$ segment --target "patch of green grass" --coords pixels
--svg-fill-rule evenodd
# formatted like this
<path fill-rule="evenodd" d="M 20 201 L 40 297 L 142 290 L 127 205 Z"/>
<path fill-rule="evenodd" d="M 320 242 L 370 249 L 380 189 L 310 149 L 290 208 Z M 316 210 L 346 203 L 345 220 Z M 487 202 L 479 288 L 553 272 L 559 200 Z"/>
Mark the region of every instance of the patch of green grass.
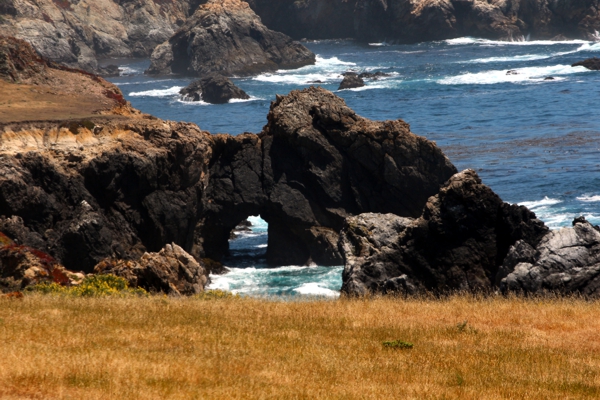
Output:
<path fill-rule="evenodd" d="M 405 349 L 410 349 L 414 347 L 413 343 L 408 342 L 400 340 L 395 340 L 393 341 L 384 341 L 383 344 L 384 347 L 392 348 Z"/>

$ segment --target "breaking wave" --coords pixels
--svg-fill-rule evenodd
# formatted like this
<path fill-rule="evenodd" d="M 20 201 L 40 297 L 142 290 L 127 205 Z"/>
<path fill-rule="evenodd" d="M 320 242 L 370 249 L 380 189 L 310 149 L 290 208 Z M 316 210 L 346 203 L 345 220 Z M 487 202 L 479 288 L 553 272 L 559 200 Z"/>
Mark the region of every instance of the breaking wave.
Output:
<path fill-rule="evenodd" d="M 184 87 L 181 86 L 176 86 L 166 89 L 157 89 L 145 91 L 137 92 L 133 92 L 129 93 L 129 96 L 134 97 L 166 97 L 171 96 L 178 95 L 180 90 Z"/>
<path fill-rule="evenodd" d="M 518 68 L 514 69 L 517 74 L 507 74 L 508 70 L 492 70 L 475 73 L 468 73 L 456 76 L 448 77 L 439 80 L 438 83 L 446 85 L 485 84 L 510 83 L 528 83 L 538 81 L 543 81 L 546 77 L 550 76 L 554 77 L 559 76 L 570 75 L 590 71 L 584 67 L 572 67 L 569 65 L 553 65 L 555 66 Z"/>

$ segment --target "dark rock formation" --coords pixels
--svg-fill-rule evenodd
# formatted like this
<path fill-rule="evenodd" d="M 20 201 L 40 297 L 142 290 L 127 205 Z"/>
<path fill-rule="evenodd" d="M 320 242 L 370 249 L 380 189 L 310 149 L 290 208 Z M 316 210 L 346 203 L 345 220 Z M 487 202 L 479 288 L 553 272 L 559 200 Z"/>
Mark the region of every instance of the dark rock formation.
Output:
<path fill-rule="evenodd" d="M 157 253 L 145 253 L 138 261 L 116 260 L 112 259 L 104 260 L 94 267 L 94 272 L 98 274 L 111 274 L 125 278 L 129 283 L 131 287 L 140 287 L 152 293 L 165 293 L 169 295 L 193 295 L 203 292 L 209 277 L 205 268 L 179 246 L 175 244 L 168 244 Z"/>
<path fill-rule="evenodd" d="M 389 77 L 390 75 L 391 74 L 380 72 L 382 71 L 378 71 L 373 73 L 365 72 L 358 74 L 358 77 L 362 79 L 373 79 L 375 80 L 382 77 Z"/>
<path fill-rule="evenodd" d="M 353 88 L 357 88 L 365 86 L 363 79 L 356 74 L 346 74 L 339 87 L 338 86 L 338 90 L 348 89 Z"/>
<path fill-rule="evenodd" d="M 301 1 L 289 0 L 279 0 L 275 2 L 270 0 L 249 0 L 248 2 L 254 11 L 260 16 L 263 23 L 271 29 L 282 32 L 296 39 L 352 38 L 355 34 L 354 23 L 354 14 L 355 0 L 305 0 Z"/>
<path fill-rule="evenodd" d="M 269 224 L 268 261 L 273 264 L 305 264 L 311 260 L 322 265 L 341 264 L 341 258 L 337 248 L 337 237 L 346 217 L 363 212 L 388 212 L 413 217 L 419 215 L 428 197 L 438 192 L 439 186 L 455 172 L 455 168 L 433 143 L 411 133 L 408 125 L 402 121 L 375 122 L 359 117 L 339 98 L 324 89 L 312 87 L 301 91 L 293 91 L 286 97 L 279 96 L 272 105 L 265 128 L 259 136 L 247 134 L 235 137 L 216 135 L 207 196 L 211 201 L 207 207 L 201 235 L 207 255 L 216 258 L 225 252 L 230 231 L 249 215 L 261 215 Z"/>
<path fill-rule="evenodd" d="M 0 4 L 0 12 L 2 19 L 0 26 L 0 34 L 17 37 L 31 43 L 40 54 L 53 61 L 90 71 L 97 71 L 98 63 L 96 58 L 123 57 L 148 57 L 155 47 L 169 38 L 188 16 L 193 13 L 199 2 L 198 0 L 167 1 L 120 0 L 95 0 L 91 2 L 46 0 L 37 0 L 33 2 L 17 0 L 3 0 Z"/>
<path fill-rule="evenodd" d="M 362 295 L 368 293 L 389 293 L 414 294 L 427 292 L 444 293 L 455 291 L 488 292 L 494 289 L 499 272 L 510 247 L 520 241 L 535 248 L 549 229 L 525 207 L 506 204 L 490 189 L 484 185 L 474 171 L 467 170 L 453 176 L 437 194 L 429 199 L 420 217 L 413 220 L 390 216 L 363 215 L 347 219 L 340 240 L 340 248 L 343 252 L 346 264 L 343 274 L 343 292 L 352 295 Z"/>
<path fill-rule="evenodd" d="M 592 225 L 583 218 L 577 218 L 573 223 L 573 227 L 550 232 L 541 240 L 537 246 L 533 246 L 522 240 L 517 241 L 511 248 L 497 276 L 497 280 L 503 293 L 513 292 L 529 294 L 549 293 L 554 294 L 578 294 L 592 298 L 600 298 L 600 229 Z"/>
<path fill-rule="evenodd" d="M 600 17 L 595 0 L 552 2 L 537 0 L 518 0 L 509 2 L 498 0 L 483 1 L 477 0 L 319 0 L 280 0 L 276 4 L 268 0 L 249 0 L 250 5 L 261 17 L 266 26 L 285 33 L 295 38 L 323 39 L 352 37 L 364 42 L 384 42 L 410 43 L 470 36 L 494 39 L 516 40 L 528 35 L 535 39 L 564 40 L 568 38 L 593 39 L 596 31 L 600 31 Z"/>
<path fill-rule="evenodd" d="M 206 257 L 218 259 L 227 252 L 230 232 L 250 215 L 261 215 L 269 224 L 268 262 L 275 264 L 306 264 L 312 260 L 323 265 L 342 264 L 337 246 L 338 234 L 346 217 L 364 212 L 392 212 L 399 215 L 418 216 L 427 200 L 456 170 L 435 144 L 411 133 L 408 124 L 401 121 L 374 122 L 360 117 L 345 105 L 344 101 L 324 89 L 311 88 L 279 97 L 272 105 L 264 131 L 259 135 L 211 135 L 192 124 L 168 122 L 142 115 L 116 118 L 97 117 L 73 130 L 53 123 L 0 125 L 0 217 L 0 227 L 8 227 L 13 239 L 49 253 L 69 269 L 91 272 L 96 264 L 108 257 L 136 261 L 146 252 L 157 252 L 168 243 L 176 243 L 198 260 Z"/>
<path fill-rule="evenodd" d="M 193 82 L 185 88 L 180 90 L 180 94 L 183 95 L 184 100 L 191 101 L 198 101 L 202 100 L 209 103 L 218 104 L 226 103 L 232 99 L 249 99 L 250 97 L 241 89 L 236 86 L 227 78 L 220 75 L 213 75 Z"/>
<path fill-rule="evenodd" d="M 594 57 L 581 61 L 577 62 L 571 65 L 573 66 L 571 67 L 582 66 L 590 70 L 600 70 L 600 58 Z"/>
<path fill-rule="evenodd" d="M 245 2 L 238 0 L 212 0 L 198 8 L 192 17 L 166 42 L 157 47 L 152 54 L 152 62 L 147 74 L 163 74 L 174 73 L 195 76 L 202 76 L 212 73 L 217 73 L 229 76 L 234 75 L 250 75 L 280 69 L 298 68 L 315 62 L 315 55 L 302 45 L 283 34 L 268 29 L 262 24 L 260 19 Z"/>

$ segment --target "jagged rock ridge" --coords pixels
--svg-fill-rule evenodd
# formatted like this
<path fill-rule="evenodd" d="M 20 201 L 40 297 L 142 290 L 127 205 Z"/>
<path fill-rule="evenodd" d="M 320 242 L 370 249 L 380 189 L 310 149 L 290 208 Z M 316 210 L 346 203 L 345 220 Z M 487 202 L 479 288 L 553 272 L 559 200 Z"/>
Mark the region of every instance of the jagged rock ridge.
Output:
<path fill-rule="evenodd" d="M 499 272 L 511 246 L 520 241 L 536 248 L 549 229 L 526 207 L 506 204 L 488 187 L 484 185 L 474 171 L 466 170 L 453 176 L 441 189 L 439 193 L 429 199 L 420 217 L 412 220 L 383 216 L 356 216 L 348 219 L 341 235 L 340 246 L 345 259 L 342 291 L 351 295 L 363 295 L 369 293 L 384 293 L 417 294 L 426 292 L 447 293 L 456 291 L 477 292 L 491 292 L 497 287 L 498 273 L 506 276 L 506 272 Z"/>

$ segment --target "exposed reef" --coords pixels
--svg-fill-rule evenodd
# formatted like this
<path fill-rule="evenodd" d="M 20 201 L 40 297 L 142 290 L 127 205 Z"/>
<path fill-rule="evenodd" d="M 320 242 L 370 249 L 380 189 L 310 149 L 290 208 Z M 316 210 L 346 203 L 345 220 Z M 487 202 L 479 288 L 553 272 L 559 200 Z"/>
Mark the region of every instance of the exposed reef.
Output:
<path fill-rule="evenodd" d="M 214 104 L 221 104 L 226 103 L 230 100 L 235 99 L 248 99 L 251 97 L 245 92 L 236 86 L 227 78 L 221 75 L 212 75 L 193 82 L 179 91 L 185 101 L 203 101 Z"/>
<path fill-rule="evenodd" d="M 212 73 L 216 73 L 228 76 L 237 75 L 250 75 L 280 69 L 298 68 L 315 62 L 315 55 L 302 45 L 284 34 L 270 30 L 262 24 L 261 20 L 244 1 L 237 0 L 212 0 L 200 7 L 170 39 L 157 47 L 152 54 L 150 67 L 146 72 L 150 74 L 167 74 L 172 73 L 202 77 Z"/>
<path fill-rule="evenodd" d="M 572 64 L 572 67 L 581 66 L 582 66 L 590 70 L 600 70 L 600 58 L 594 57 L 581 61 Z"/>

